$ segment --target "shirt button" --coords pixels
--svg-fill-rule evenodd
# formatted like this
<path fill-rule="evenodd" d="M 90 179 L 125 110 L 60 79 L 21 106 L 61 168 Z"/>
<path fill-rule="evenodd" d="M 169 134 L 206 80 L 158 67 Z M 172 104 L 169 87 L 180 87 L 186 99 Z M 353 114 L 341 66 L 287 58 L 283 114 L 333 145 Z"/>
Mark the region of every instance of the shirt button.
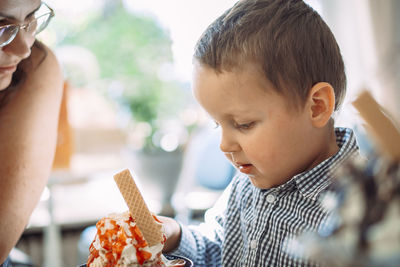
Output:
<path fill-rule="evenodd" d="M 257 240 L 251 240 L 250 244 L 250 248 L 253 249 L 257 248 Z"/>
<path fill-rule="evenodd" d="M 268 194 L 266 199 L 268 203 L 274 203 L 276 199 L 276 196 L 273 194 Z"/>

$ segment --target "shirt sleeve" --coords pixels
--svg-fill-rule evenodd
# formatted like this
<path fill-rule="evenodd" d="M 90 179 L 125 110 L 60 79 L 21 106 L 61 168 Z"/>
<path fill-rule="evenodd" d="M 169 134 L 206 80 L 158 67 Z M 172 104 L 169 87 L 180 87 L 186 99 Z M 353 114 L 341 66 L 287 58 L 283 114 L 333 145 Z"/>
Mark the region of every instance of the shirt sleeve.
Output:
<path fill-rule="evenodd" d="M 225 212 L 227 207 L 229 195 L 231 190 L 231 186 L 228 186 L 224 191 L 219 199 L 214 206 L 205 213 L 205 222 L 195 226 L 186 226 L 181 224 L 181 239 L 179 247 L 171 253 L 184 256 L 192 260 L 195 266 L 221 266 L 221 257 L 222 245 L 224 238 L 224 234 Z"/>

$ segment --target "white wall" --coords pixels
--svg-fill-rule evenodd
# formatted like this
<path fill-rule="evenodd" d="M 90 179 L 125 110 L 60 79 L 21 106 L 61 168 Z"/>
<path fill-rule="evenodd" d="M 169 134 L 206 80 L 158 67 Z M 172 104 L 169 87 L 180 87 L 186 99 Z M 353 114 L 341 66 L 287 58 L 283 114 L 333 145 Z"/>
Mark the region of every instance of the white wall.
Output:
<path fill-rule="evenodd" d="M 398 106 L 400 94 L 398 91 L 400 59 L 399 29 L 398 27 L 400 20 L 396 14 L 400 14 L 400 1 L 396 0 L 319 0 L 322 6 L 323 13 L 323 17 L 333 32 L 339 44 L 344 58 L 348 83 L 348 92 L 343 110 L 343 115 L 339 117 L 344 124 L 350 123 L 354 121 L 351 103 L 354 99 L 361 89 L 365 88 L 372 92 L 380 104 L 384 106 L 396 117 L 400 119 L 400 110 Z"/>

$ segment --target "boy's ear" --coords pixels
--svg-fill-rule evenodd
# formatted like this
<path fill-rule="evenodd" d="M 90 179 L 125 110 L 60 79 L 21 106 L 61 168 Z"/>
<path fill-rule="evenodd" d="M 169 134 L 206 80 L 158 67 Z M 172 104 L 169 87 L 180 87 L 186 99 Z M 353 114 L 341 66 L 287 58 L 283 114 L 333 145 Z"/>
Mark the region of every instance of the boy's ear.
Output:
<path fill-rule="evenodd" d="M 325 126 L 329 121 L 334 110 L 335 104 L 335 95 L 333 87 L 329 83 L 323 82 L 319 82 L 313 86 L 310 90 L 308 98 L 309 108 L 310 114 L 310 118 L 314 127 L 321 128 Z"/>

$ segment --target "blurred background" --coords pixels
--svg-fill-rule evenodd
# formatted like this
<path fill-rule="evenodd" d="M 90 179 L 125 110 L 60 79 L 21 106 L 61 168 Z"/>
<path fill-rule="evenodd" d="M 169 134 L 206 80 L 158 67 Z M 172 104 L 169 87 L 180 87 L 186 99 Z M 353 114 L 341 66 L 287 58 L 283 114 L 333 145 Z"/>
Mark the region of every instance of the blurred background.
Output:
<path fill-rule="evenodd" d="M 97 220 L 110 213 L 126 211 L 127 207 L 112 178 L 115 173 L 127 168 L 133 173 L 149 207 L 155 213 L 176 217 L 184 223 L 201 223 L 204 211 L 212 205 L 229 182 L 235 172 L 218 149 L 219 133 L 192 97 L 190 82 L 193 47 L 203 31 L 216 17 L 237 1 L 231 0 L 172 0 L 168 1 L 156 0 L 48 0 L 56 15 L 46 30 L 37 37 L 54 50 L 63 68 L 65 79 L 65 91 L 60 118 L 58 147 L 51 177 L 27 228 L 17 245 L 18 251 L 14 251 L 14 257 L 21 257 L 17 252 L 23 251 L 35 266 L 75 266 L 86 261 L 89 245 L 94 236 L 93 227 Z M 399 29 L 400 0 L 307 0 L 309 4 L 321 14 L 336 36 L 344 58 L 348 80 L 348 92 L 341 111 L 336 116 L 337 126 L 349 126 L 356 129 L 362 149 L 368 150 L 368 144 L 363 141 L 364 131 L 351 103 L 362 89 L 368 89 L 385 108 L 399 121 L 400 116 L 399 101 L 400 36 Z"/>

